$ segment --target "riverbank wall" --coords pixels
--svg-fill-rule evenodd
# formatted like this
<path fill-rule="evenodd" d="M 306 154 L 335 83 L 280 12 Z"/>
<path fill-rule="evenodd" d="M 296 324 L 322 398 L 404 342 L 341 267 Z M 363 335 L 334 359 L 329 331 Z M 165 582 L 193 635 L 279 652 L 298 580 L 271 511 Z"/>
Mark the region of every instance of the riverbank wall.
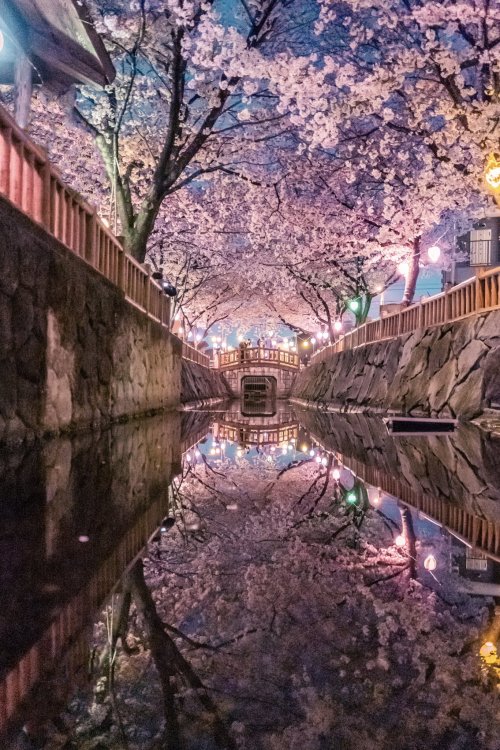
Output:
<path fill-rule="evenodd" d="M 209 369 L 197 363 L 187 360 L 183 360 L 181 374 L 181 392 L 180 401 L 186 408 L 207 405 L 215 402 L 226 401 L 234 397 L 231 390 L 223 374 L 215 370 Z"/>
<path fill-rule="evenodd" d="M 419 329 L 412 333 L 388 340 L 376 342 L 332 355 L 300 372 L 295 380 L 292 397 L 310 406 L 348 411 L 360 410 L 369 413 L 391 412 L 416 416 L 435 417 L 455 417 L 466 420 L 479 416 L 486 410 L 500 410 L 500 311 L 491 311 L 438 327 Z"/>
<path fill-rule="evenodd" d="M 180 403 L 181 381 L 181 343 L 163 327 L 129 302 L 121 290 L 7 202 L 0 198 L 0 443 L 18 443 L 36 436 L 100 427 L 112 422 L 164 409 L 174 408 Z"/>

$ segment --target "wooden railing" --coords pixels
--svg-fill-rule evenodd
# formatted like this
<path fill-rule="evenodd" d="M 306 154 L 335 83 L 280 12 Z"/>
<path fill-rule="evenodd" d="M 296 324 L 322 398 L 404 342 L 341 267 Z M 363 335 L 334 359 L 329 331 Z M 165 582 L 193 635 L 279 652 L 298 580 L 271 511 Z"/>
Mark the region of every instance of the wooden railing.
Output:
<path fill-rule="evenodd" d="M 7 673 L 0 676 L 0 737 L 28 697 L 31 690 L 58 661 L 82 627 L 92 621 L 95 609 L 106 599 L 131 563 L 144 547 L 149 537 L 168 510 L 168 494 L 161 494 L 124 534 L 119 543 L 78 594 L 63 606 L 38 640 Z"/>
<path fill-rule="evenodd" d="M 222 353 L 220 354 L 219 367 L 221 370 L 241 367 L 247 365 L 279 366 L 298 370 L 299 366 L 299 359 L 297 354 L 281 350 L 261 347 L 252 347 L 241 350 L 240 349 Z"/>
<path fill-rule="evenodd" d="M 390 475 L 373 466 L 368 466 L 356 459 L 346 457 L 342 459 L 346 466 L 352 470 L 354 474 L 373 486 L 379 487 L 385 492 L 399 499 L 408 505 L 419 510 L 473 547 L 496 561 L 500 563 L 500 522 L 481 517 L 455 503 L 450 502 L 414 490 L 402 480 L 395 476 Z"/>
<path fill-rule="evenodd" d="M 58 171 L 50 164 L 44 151 L 32 142 L 6 111 L 0 106 L 0 193 L 26 215 L 121 289 L 129 301 L 167 329 L 170 322 L 170 302 L 160 287 L 150 276 L 147 270 L 126 253 L 117 239 L 97 216 L 95 208 L 90 205 L 77 193 L 65 185 Z"/>
<path fill-rule="evenodd" d="M 187 360 L 197 363 L 205 367 L 210 368 L 210 358 L 206 355 L 192 346 L 188 344 L 184 341 L 182 341 L 182 357 Z"/>
<path fill-rule="evenodd" d="M 467 280 L 445 292 L 422 300 L 418 303 L 391 315 L 366 323 L 343 336 L 311 357 L 311 365 L 324 361 L 332 354 L 348 350 L 370 343 L 394 338 L 400 335 L 410 333 L 418 329 L 436 326 L 460 320 L 471 315 L 500 308 L 500 268 L 497 267 L 471 279 Z"/>

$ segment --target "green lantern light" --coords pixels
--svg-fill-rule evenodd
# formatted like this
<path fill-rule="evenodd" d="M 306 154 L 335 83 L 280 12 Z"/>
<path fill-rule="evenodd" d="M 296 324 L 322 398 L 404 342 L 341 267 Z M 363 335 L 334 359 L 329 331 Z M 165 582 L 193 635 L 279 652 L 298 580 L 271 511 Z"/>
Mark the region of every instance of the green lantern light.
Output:
<path fill-rule="evenodd" d="M 359 310 L 360 302 L 359 304 L 359 299 L 353 299 L 348 302 L 348 306 L 351 311 L 355 313 Z"/>
<path fill-rule="evenodd" d="M 349 492 L 346 497 L 347 504 L 348 503 L 352 505 L 357 503 L 357 496 L 355 492 Z"/>

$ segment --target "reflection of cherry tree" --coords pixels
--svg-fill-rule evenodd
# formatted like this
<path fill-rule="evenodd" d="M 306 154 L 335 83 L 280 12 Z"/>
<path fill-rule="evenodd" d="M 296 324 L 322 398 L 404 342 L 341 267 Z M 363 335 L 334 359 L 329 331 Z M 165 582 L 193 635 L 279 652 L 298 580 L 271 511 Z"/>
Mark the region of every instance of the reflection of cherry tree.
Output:
<path fill-rule="evenodd" d="M 222 468 L 206 459 L 190 466 L 178 488 L 178 524 L 149 549 L 144 570 L 153 599 L 141 580 L 131 588 L 139 606 L 130 621 L 130 632 L 139 648 L 137 655 L 117 656 L 115 693 L 117 704 L 127 695 L 127 710 L 123 727 L 131 748 L 137 747 L 131 737 L 140 735 L 143 748 L 175 737 L 193 750 L 210 741 L 216 747 L 263 748 L 345 746 L 383 749 L 401 742 L 400 717 L 403 713 L 405 746 L 440 748 L 453 739 L 467 747 L 490 748 L 495 742 L 496 693 L 482 673 L 475 640 L 485 614 L 480 602 L 455 593 L 450 582 L 411 578 L 407 552 L 393 544 L 398 530 L 378 512 L 366 511 L 362 485 L 337 483 L 331 456 L 318 448 L 315 456 L 277 472 L 264 465 L 256 471 L 242 461 Z M 130 675 L 145 672 L 149 652 L 153 652 L 168 633 L 170 666 L 159 664 L 161 680 L 168 676 L 167 692 L 147 676 L 141 687 L 130 683 Z M 148 736 L 143 700 L 154 706 L 168 695 L 167 732 Z M 353 491 L 366 513 L 359 529 L 350 509 Z M 336 502 L 331 502 L 335 486 L 342 490 Z"/>

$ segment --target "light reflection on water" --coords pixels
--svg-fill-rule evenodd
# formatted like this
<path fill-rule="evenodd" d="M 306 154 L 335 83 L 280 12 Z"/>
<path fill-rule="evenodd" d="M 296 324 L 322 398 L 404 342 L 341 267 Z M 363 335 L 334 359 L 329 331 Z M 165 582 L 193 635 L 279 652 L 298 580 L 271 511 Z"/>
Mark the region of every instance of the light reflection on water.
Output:
<path fill-rule="evenodd" d="M 10 455 L 3 458 L 0 493 L 4 510 L 0 535 L 2 554 L 1 644 L 9 644 L 1 653 L 0 732 L 25 720 L 28 715 L 41 724 L 62 707 L 69 694 L 59 686 L 85 674 L 91 619 L 165 516 L 173 512 L 168 500 L 168 487 L 174 476 L 208 465 L 224 476 L 240 468 L 276 475 L 291 467 L 309 466 L 328 487 L 328 491 L 360 530 L 368 513 L 382 518 L 411 561 L 417 578 L 438 589 L 450 576 L 462 582 L 457 587 L 483 595 L 500 596 L 500 482 L 495 459 L 499 444 L 469 425 L 451 436 L 391 437 L 382 421 L 355 415 L 314 414 L 279 401 L 251 414 L 234 404 L 219 413 L 190 413 L 119 426 L 96 439 L 87 437 L 57 441 L 17 457 Z M 54 694 L 53 702 L 39 701 L 48 685 Z M 424 562 L 433 557 L 436 568 Z"/>

